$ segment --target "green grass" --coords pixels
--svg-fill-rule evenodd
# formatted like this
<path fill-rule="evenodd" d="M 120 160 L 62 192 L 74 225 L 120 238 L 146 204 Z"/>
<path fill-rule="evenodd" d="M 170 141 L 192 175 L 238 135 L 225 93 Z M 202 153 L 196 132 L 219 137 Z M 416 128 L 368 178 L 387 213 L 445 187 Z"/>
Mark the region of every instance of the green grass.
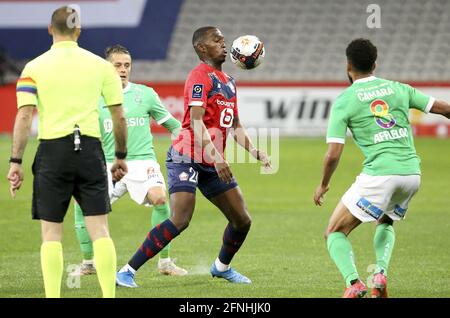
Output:
<path fill-rule="evenodd" d="M 222 235 L 226 222 L 222 214 L 198 193 L 197 207 L 189 228 L 173 241 L 171 255 L 178 259 L 178 264 L 188 269 L 191 275 L 180 278 L 161 276 L 156 272 L 156 259 L 150 260 L 137 274 L 138 289 L 117 289 L 117 297 L 262 297 L 341 297 L 344 287 L 342 278 L 328 255 L 323 235 L 330 214 L 340 197 L 361 170 L 362 157 L 353 142 L 348 143 L 323 207 L 318 208 L 313 205 L 312 194 L 320 179 L 323 155 L 327 147 L 322 139 L 286 139 L 280 141 L 280 169 L 276 175 L 259 175 L 259 166 L 254 164 L 233 164 L 232 169 L 242 189 L 253 220 L 252 228 L 245 243 L 233 261 L 233 266 L 253 280 L 253 285 L 234 285 L 209 276 L 209 267 L 220 249 Z M 389 293 L 393 297 L 450 297 L 450 235 L 450 189 L 448 180 L 450 176 L 450 140 L 418 139 L 415 146 L 421 155 L 423 176 L 421 189 L 410 205 L 407 221 L 396 223 L 397 240 L 390 269 Z M 0 297 L 43 297 L 43 286 L 40 265 L 40 224 L 31 220 L 32 175 L 30 169 L 37 143 L 30 140 L 24 160 L 26 172 L 24 185 L 14 200 L 10 199 L 6 179 L 10 146 L 10 137 L 0 137 L 0 177 L 1 236 L 0 247 Z M 119 267 L 125 264 L 141 243 L 149 228 L 151 210 L 134 204 L 127 196 L 114 205 L 109 219 L 111 232 L 116 246 Z M 366 271 L 367 266 L 375 261 L 372 242 L 375 227 L 371 224 L 363 224 L 350 235 L 359 272 L 364 279 L 369 275 Z M 66 217 L 63 244 L 65 266 L 78 263 L 81 257 L 73 227 L 73 212 L 70 208 Z M 101 297 L 100 289 L 95 276 L 81 277 L 81 288 L 68 288 L 66 284 L 67 276 L 66 272 L 63 278 L 62 297 Z M 160 162 L 163 166 L 165 152 L 169 143 L 169 139 L 157 138 L 156 145 Z"/>

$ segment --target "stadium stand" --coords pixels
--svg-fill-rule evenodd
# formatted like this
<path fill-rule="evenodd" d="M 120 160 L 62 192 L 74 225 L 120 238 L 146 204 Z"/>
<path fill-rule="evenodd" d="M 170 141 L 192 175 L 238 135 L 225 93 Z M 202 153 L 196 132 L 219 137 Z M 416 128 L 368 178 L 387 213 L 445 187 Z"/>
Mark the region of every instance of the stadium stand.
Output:
<path fill-rule="evenodd" d="M 450 47 L 450 1 L 442 0 L 400 0 L 396 1 L 380 0 L 376 2 L 381 7 L 381 29 L 369 29 L 365 23 L 371 13 L 366 12 L 367 6 L 374 1 L 330 0 L 284 0 L 280 1 L 260 0 L 220 1 L 184 0 L 168 50 L 167 59 L 157 61 L 138 61 L 135 65 L 135 79 L 155 81 L 181 81 L 197 61 L 191 46 L 191 36 L 195 28 L 206 25 L 217 25 L 222 29 L 229 47 L 233 39 L 242 34 L 255 34 L 263 40 L 267 48 L 266 61 L 256 72 L 234 70 L 229 62 L 224 71 L 231 71 L 244 81 L 346 81 L 344 51 L 347 44 L 355 37 L 369 37 L 380 49 L 378 73 L 387 78 L 414 81 L 450 81 L 450 61 L 447 57 Z"/>
<path fill-rule="evenodd" d="M 387 78 L 406 81 L 450 81 L 450 59 L 446 58 L 450 50 L 450 0 L 376 0 L 381 9 L 381 29 L 369 29 L 366 22 L 371 13 L 366 10 L 373 1 L 331 0 L 244 0 L 236 1 L 174 0 L 167 4 L 162 0 L 152 0 L 147 3 L 138 27 L 131 29 L 90 28 L 86 30 L 79 43 L 100 55 L 105 45 L 117 42 L 127 45 L 135 54 L 134 80 L 156 82 L 183 81 L 189 71 L 198 61 L 192 49 L 191 37 L 194 30 L 200 26 L 211 25 L 219 26 L 226 37 L 228 48 L 236 37 L 245 34 L 258 35 L 266 44 L 266 60 L 257 71 L 244 71 L 235 69 L 229 62 L 225 67 L 225 71 L 232 73 L 242 81 L 346 81 L 344 49 L 354 37 L 368 37 L 379 47 L 378 72 Z M 18 67 L 23 66 L 28 54 L 35 56 L 47 49 L 49 40 L 46 32 L 37 32 L 30 29 L 0 29 L 0 40 L 12 57 L 16 58 Z M 17 75 L 10 72 L 5 75 L 8 82 L 16 81 Z M 9 42 L 11 36 L 27 40 Z M 27 49 L 22 48 L 26 42 Z"/>

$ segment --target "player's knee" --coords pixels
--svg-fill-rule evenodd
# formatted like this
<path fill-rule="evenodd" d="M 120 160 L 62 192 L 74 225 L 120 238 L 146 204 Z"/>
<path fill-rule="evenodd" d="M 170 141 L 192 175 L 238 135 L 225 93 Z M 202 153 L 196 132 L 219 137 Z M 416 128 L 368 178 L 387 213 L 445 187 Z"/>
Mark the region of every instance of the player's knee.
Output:
<path fill-rule="evenodd" d="M 166 203 L 166 199 L 165 195 L 158 195 L 160 196 L 155 196 L 151 201 L 153 205 L 164 205 Z"/>
<path fill-rule="evenodd" d="M 180 215 L 176 213 L 172 216 L 171 220 L 172 222 L 175 226 L 180 232 L 184 230 L 189 226 L 191 218 L 191 216 L 185 213 L 181 215 Z"/>
<path fill-rule="evenodd" d="M 387 224 L 392 226 L 394 222 L 391 218 L 386 215 L 383 215 L 377 222 L 377 224 Z"/>
<path fill-rule="evenodd" d="M 324 234 L 324 239 L 327 240 L 330 234 L 331 234 L 338 231 L 336 227 L 330 226 L 329 226 L 325 229 Z"/>
<path fill-rule="evenodd" d="M 166 196 L 164 192 L 158 191 L 150 191 L 148 194 L 148 200 L 154 205 L 164 205 L 166 202 Z"/>
<path fill-rule="evenodd" d="M 234 228 L 240 232 L 248 232 L 250 229 L 252 222 L 252 221 L 251 217 L 247 214 L 247 216 L 243 218 L 242 218 L 237 222 L 233 224 L 232 223 L 233 228 Z"/>
<path fill-rule="evenodd" d="M 190 219 L 182 219 L 177 222 L 173 222 L 174 224 L 180 232 L 184 230 L 188 227 L 190 223 Z"/>

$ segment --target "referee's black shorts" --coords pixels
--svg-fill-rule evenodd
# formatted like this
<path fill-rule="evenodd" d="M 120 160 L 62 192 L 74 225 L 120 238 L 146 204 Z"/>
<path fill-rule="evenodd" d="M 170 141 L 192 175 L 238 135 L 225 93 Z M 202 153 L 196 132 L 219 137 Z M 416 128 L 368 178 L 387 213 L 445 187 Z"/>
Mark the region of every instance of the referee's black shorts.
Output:
<path fill-rule="evenodd" d="M 73 135 L 51 140 L 41 140 L 32 167 L 34 177 L 33 188 L 32 215 L 33 219 L 40 219 L 51 222 L 62 223 L 73 195 L 82 209 L 85 216 L 103 215 L 109 213 L 111 209 L 108 192 L 108 183 L 105 159 L 100 140 L 96 138 L 85 136 L 81 136 L 81 151 L 75 152 L 74 148 Z"/>

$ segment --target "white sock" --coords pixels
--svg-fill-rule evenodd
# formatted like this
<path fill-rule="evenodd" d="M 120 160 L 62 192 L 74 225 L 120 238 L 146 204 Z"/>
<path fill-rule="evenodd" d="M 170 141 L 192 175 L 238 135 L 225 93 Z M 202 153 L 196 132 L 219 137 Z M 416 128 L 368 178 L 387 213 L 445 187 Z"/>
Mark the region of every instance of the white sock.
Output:
<path fill-rule="evenodd" d="M 216 265 L 217 270 L 222 272 L 227 270 L 231 267 L 230 266 L 222 263 L 219 259 L 220 258 L 216 258 L 215 263 L 215 267 Z"/>
<path fill-rule="evenodd" d="M 92 260 L 85 260 L 83 259 L 82 263 L 86 265 L 94 265 L 94 261 Z"/>
<path fill-rule="evenodd" d="M 129 264 L 125 264 L 127 265 L 123 266 L 119 272 L 120 273 L 124 272 L 129 271 L 133 274 L 137 273 L 136 272 L 136 270 L 134 270 Z"/>

